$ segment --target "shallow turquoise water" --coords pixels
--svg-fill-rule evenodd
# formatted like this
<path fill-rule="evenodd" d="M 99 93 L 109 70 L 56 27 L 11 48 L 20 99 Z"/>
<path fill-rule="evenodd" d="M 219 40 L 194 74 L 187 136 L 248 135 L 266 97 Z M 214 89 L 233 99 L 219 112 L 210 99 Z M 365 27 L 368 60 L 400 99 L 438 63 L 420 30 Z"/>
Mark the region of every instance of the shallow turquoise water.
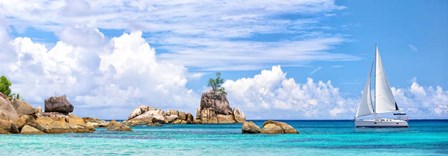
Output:
<path fill-rule="evenodd" d="M 383 155 L 448 155 L 448 120 L 428 121 L 409 121 L 410 128 L 374 129 L 365 128 L 361 129 L 354 128 L 353 121 L 285 121 L 299 130 L 301 134 L 274 135 L 252 134 L 241 134 L 241 124 L 215 125 L 164 125 L 160 127 L 149 127 L 145 126 L 133 127 L 134 132 L 110 132 L 100 127 L 96 132 L 82 134 L 78 133 L 42 135 L 0 135 L 0 155 L 124 155 Z M 264 121 L 255 121 L 260 126 Z"/>

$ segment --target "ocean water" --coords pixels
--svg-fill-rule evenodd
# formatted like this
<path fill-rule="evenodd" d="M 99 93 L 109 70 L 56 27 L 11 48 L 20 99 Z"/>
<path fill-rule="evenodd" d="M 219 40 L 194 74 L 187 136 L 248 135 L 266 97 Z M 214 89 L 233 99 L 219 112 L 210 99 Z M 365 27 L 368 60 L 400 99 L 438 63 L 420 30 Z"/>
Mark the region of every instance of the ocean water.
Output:
<path fill-rule="evenodd" d="M 139 126 L 133 128 L 134 132 L 113 132 L 107 131 L 103 128 L 98 128 L 96 132 L 90 133 L 52 134 L 46 135 L 0 135 L 0 155 L 379 155 L 383 156 L 390 155 L 448 155 L 448 120 L 414 120 L 409 122 L 410 128 L 392 128 L 384 129 L 362 128 L 354 128 L 353 121 L 346 120 L 340 121 L 284 121 L 299 130 L 301 134 L 272 135 L 258 134 L 241 134 L 241 124 L 211 125 L 165 125 L 158 127 Z M 264 121 L 254 121 L 260 127 Z"/>

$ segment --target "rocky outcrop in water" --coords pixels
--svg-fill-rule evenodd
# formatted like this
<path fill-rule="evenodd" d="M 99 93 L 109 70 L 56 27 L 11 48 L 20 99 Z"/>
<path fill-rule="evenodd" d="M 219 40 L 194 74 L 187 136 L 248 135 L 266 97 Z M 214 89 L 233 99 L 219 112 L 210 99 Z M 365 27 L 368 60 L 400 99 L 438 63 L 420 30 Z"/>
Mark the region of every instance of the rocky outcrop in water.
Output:
<path fill-rule="evenodd" d="M 57 112 L 67 114 L 73 112 L 74 107 L 73 106 L 67 99 L 66 96 L 57 96 L 55 97 L 51 97 L 47 99 L 45 99 L 45 112 Z"/>
<path fill-rule="evenodd" d="M 27 125 L 25 125 L 22 129 L 20 133 L 21 134 L 45 134 L 45 133 L 31 126 Z"/>
<path fill-rule="evenodd" d="M 107 127 L 106 126 L 107 130 L 112 131 L 132 131 L 132 129 L 128 126 L 122 123 L 120 123 L 114 120 L 110 121 Z"/>
<path fill-rule="evenodd" d="M 19 134 L 31 134 L 54 133 L 78 133 L 91 132 L 96 131 L 92 125 L 87 125 L 85 121 L 81 118 L 69 112 L 73 110 L 72 105 L 66 105 L 65 104 L 69 104 L 65 97 L 62 99 L 58 99 L 58 98 L 51 100 L 52 98 L 46 100 L 46 104 L 48 102 L 64 103 L 64 109 L 58 106 L 54 107 L 56 110 L 60 110 L 69 109 L 66 111 L 62 111 L 62 113 L 58 111 L 54 112 L 41 112 L 41 109 L 35 109 L 30 105 L 24 101 L 19 99 L 14 99 L 10 100 L 0 92 L 0 134 Z"/>
<path fill-rule="evenodd" d="M 139 106 L 138 108 L 134 109 L 130 115 L 129 114 L 128 120 L 124 122 L 125 124 L 130 126 L 143 125 L 147 125 L 151 126 L 163 124 L 188 124 L 193 123 L 193 114 L 175 110 L 170 110 L 166 112 L 160 109 L 155 108 L 148 106 Z"/>
<path fill-rule="evenodd" d="M 104 121 L 106 120 L 101 120 L 96 118 L 86 117 L 83 118 L 83 119 L 86 124 L 87 125 L 95 127 L 95 128 L 100 127 L 106 127 L 108 126 L 108 122 Z"/>
<path fill-rule="evenodd" d="M 261 129 L 256 124 L 251 121 L 249 122 L 244 122 L 242 128 L 242 133 L 250 133 L 248 134 L 260 133 L 261 131 Z"/>
<path fill-rule="evenodd" d="M 243 112 L 237 108 L 231 108 L 228 101 L 225 93 L 219 93 L 215 94 L 212 90 L 202 94 L 200 106 L 197 110 L 196 117 L 196 122 L 206 124 L 229 123 L 242 123 L 246 121 L 245 116 Z"/>
<path fill-rule="evenodd" d="M 283 122 L 269 120 L 263 123 L 263 125 L 262 129 L 261 129 L 256 125 L 252 122 L 244 122 L 242 129 L 242 133 L 253 133 L 272 134 L 299 134 L 299 132 L 291 126 Z"/>

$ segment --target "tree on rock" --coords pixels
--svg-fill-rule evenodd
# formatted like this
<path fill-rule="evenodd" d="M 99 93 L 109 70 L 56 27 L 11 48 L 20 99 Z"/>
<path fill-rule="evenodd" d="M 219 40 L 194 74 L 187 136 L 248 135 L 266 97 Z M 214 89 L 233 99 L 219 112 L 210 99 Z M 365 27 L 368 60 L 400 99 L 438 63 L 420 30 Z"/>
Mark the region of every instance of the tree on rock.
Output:
<path fill-rule="evenodd" d="M 10 87 L 12 84 L 5 76 L 1 76 L 0 79 L 0 92 L 1 92 L 5 95 L 9 97 L 11 96 L 11 92 Z"/>
<path fill-rule="evenodd" d="M 216 94 L 222 93 L 226 94 L 225 89 L 226 88 L 220 86 L 224 83 L 224 79 L 221 78 L 221 73 L 219 72 L 216 73 L 216 77 L 215 79 L 211 78 L 209 79 L 208 86 L 211 87 L 212 87 L 213 92 Z"/>

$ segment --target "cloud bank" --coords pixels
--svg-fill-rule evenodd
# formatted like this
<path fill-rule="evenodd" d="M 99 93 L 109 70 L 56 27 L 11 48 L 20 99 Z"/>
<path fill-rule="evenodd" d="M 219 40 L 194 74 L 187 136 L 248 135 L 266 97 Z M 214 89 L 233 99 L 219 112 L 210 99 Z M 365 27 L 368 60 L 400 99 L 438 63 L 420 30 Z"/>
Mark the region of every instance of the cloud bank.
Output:
<path fill-rule="evenodd" d="M 161 108 L 167 108 L 188 109 L 197 103 L 196 95 L 192 90 L 185 87 L 187 71 L 184 66 L 158 62 L 156 53 L 142 37 L 142 32 L 138 31 L 131 33 L 126 33 L 107 42 L 92 43 L 87 41 L 101 39 L 105 36 L 96 29 L 91 28 L 90 30 L 77 31 L 77 33 L 86 33 L 86 35 L 80 34 L 73 37 L 83 36 L 87 42 L 70 42 L 73 38 L 64 38 L 49 50 L 45 45 L 33 42 L 30 38 L 22 37 L 16 38 L 8 43 L 13 49 L 14 57 L 9 58 L 13 63 L 2 64 L 2 70 L 14 83 L 13 90 L 21 94 L 28 101 L 36 105 L 41 105 L 44 98 L 55 95 L 67 94 L 70 100 L 76 104 L 75 112 L 85 116 L 98 115 L 103 118 L 124 118 L 135 107 L 142 104 L 155 105 Z"/>
<path fill-rule="evenodd" d="M 137 31 L 130 33 L 125 33 L 121 36 L 99 42 L 92 48 L 92 44 L 64 41 L 58 41 L 53 48 L 47 49 L 45 45 L 33 42 L 30 38 L 20 37 L 11 40 L 5 44 L 13 50 L 1 54 L 8 57 L 9 61 L 1 63 L 2 67 L 1 72 L 6 74 L 13 82 L 13 90 L 21 94 L 28 101 L 36 106 L 42 106 L 43 99 L 55 95 L 66 94 L 76 106 L 75 111 L 82 116 L 91 116 L 108 119 L 113 118 L 125 118 L 134 107 L 143 104 L 166 109 L 179 109 L 193 112 L 199 103 L 200 94 L 186 87 L 189 78 L 194 78 L 185 66 L 159 61 L 156 52 L 142 36 L 142 32 Z M 250 119 L 348 119 L 352 118 L 359 101 L 359 97 L 347 97 L 329 81 L 316 81 L 309 77 L 302 83 L 298 82 L 293 78 L 289 78 L 280 66 L 271 66 L 273 68 L 264 70 L 252 77 L 226 81 L 223 85 L 226 89 L 232 106 L 242 108 Z M 410 114 L 411 118 L 446 118 L 448 111 L 448 92 L 439 86 L 433 87 L 420 86 L 415 78 L 409 88 L 391 88 L 401 109 Z M 79 31 L 90 34 L 91 38 L 101 39 L 104 35 L 95 28 L 81 28 L 92 30 Z"/>
<path fill-rule="evenodd" d="M 249 117 L 257 119 L 313 119 L 317 118 L 324 119 L 332 119 L 337 118 L 352 119 L 359 104 L 361 92 L 358 97 L 346 97 L 338 88 L 333 86 L 331 81 L 324 82 L 320 81 L 315 82 L 312 78 L 307 78 L 305 83 L 299 83 L 293 78 L 288 78 L 286 73 L 282 71 L 281 66 L 274 66 L 269 70 L 262 70 L 261 73 L 249 78 L 244 78 L 234 81 L 230 80 L 226 81 L 223 85 L 227 90 L 231 103 L 245 110 Z M 448 115 L 448 91 L 444 91 L 441 86 L 433 87 L 425 87 L 421 86 L 414 80 L 409 88 L 392 88 L 393 93 L 398 104 L 401 109 L 408 113 L 411 119 L 422 118 L 446 118 Z"/>

